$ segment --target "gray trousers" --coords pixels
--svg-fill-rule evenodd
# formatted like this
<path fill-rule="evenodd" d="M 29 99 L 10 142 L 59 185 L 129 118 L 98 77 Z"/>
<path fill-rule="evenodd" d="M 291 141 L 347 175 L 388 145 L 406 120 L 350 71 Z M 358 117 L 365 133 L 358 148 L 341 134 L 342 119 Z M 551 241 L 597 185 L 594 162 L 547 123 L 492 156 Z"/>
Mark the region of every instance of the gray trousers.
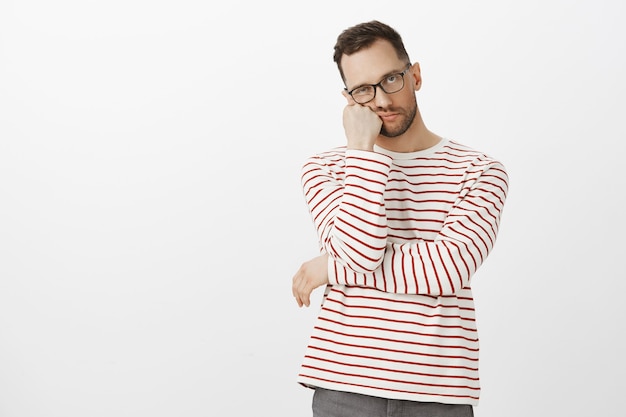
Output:
<path fill-rule="evenodd" d="M 473 407 L 469 405 L 460 405 L 387 399 L 352 393 L 315 388 L 312 404 L 313 417 L 473 417 Z"/>

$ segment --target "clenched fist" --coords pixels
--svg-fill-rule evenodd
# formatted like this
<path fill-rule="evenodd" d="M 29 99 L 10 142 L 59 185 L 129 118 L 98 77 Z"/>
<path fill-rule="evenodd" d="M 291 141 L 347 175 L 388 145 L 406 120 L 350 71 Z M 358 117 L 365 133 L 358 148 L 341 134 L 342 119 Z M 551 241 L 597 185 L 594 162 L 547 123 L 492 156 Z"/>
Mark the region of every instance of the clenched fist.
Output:
<path fill-rule="evenodd" d="M 377 114 L 367 106 L 360 105 L 352 101 L 344 108 L 343 117 L 343 124 L 347 140 L 347 148 L 372 151 L 375 142 L 380 132 L 383 122 Z"/>

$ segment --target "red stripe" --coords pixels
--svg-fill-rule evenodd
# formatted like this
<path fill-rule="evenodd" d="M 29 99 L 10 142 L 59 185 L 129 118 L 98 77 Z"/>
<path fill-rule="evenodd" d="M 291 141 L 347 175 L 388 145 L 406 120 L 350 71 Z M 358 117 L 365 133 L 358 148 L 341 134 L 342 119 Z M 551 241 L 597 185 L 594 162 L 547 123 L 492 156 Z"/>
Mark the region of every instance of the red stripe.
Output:
<path fill-rule="evenodd" d="M 348 357 L 367 359 L 380 361 L 382 357 L 357 354 L 346 354 L 346 353 L 318 346 L 311 346 L 311 349 Z M 437 363 L 430 363 L 411 360 L 409 361 L 391 358 L 385 358 L 385 360 L 390 362 L 407 364 L 415 366 L 420 366 L 438 368 L 447 368 L 449 365 Z M 316 338 L 316 340 L 347 346 L 358 347 L 362 348 L 362 346 L 351 345 L 335 343 L 331 340 L 320 338 Z M 453 367 L 457 369 L 465 369 L 471 371 L 478 371 L 477 367 L 462 366 L 458 365 Z"/>
<path fill-rule="evenodd" d="M 403 299 L 392 299 L 368 295 L 360 295 L 350 294 L 337 287 L 331 288 L 331 292 L 340 293 L 345 299 L 360 299 L 385 302 L 391 304 L 398 304 L 405 305 L 412 308 L 415 306 L 436 310 L 443 308 L 455 309 L 459 308 L 457 304 L 446 305 L 438 300 L 451 300 L 449 301 L 463 300 L 473 302 L 471 297 L 444 296 L 440 297 L 432 297 L 432 299 L 439 301 L 435 304 L 429 304 L 420 302 L 415 299 L 401 298 Z M 443 317 L 460 317 L 458 316 L 440 315 Z M 397 311 L 403 311 L 402 309 Z"/>
<path fill-rule="evenodd" d="M 449 359 L 462 360 L 477 364 L 479 359 L 466 356 L 454 355 L 445 355 L 422 352 L 410 351 L 399 349 L 386 348 L 378 346 L 367 346 L 367 347 L 354 343 L 343 342 L 333 339 L 314 336 L 313 335 L 312 340 L 317 340 L 334 345 L 363 349 L 407 355 L 408 356 L 423 357 L 441 359 Z M 349 335 L 334 331 L 317 327 L 316 329 L 329 333 L 342 335 L 346 337 L 359 338 L 359 336 Z M 469 367 L 458 365 L 459 368 L 471 370 L 478 370 L 474 367 Z M 376 338 L 376 340 L 383 341 L 394 341 L 390 339 Z M 433 366 L 432 363 L 426 366 Z M 345 354 L 351 356 L 354 354 Z M 416 344 L 412 344 L 414 347 Z"/>
<path fill-rule="evenodd" d="M 349 314 L 342 311 L 332 309 L 327 304 L 322 308 L 326 311 L 345 317 L 353 319 L 364 319 L 399 324 L 403 323 L 413 326 L 419 326 L 428 328 L 453 329 L 462 330 L 466 332 L 473 333 L 477 332 L 475 328 L 462 326 L 463 325 L 448 325 L 431 323 L 417 322 L 413 320 L 404 320 L 384 318 L 376 316 L 368 316 L 360 314 Z M 362 326 L 359 325 L 352 325 L 333 320 L 327 317 L 321 317 L 318 319 L 328 321 L 340 325 L 357 328 Z M 462 336 L 457 336 L 475 342 L 478 340 L 476 339 L 467 338 Z M 373 310 L 385 311 L 385 309 L 379 308 L 370 308 Z M 415 313 L 416 316 L 431 317 L 427 315 Z M 325 303 L 329 303 L 333 300 L 328 299 Z M 337 302 L 338 304 L 346 306 L 344 304 Z M 429 334 L 432 336 L 438 336 L 435 334 Z"/>
<path fill-rule="evenodd" d="M 415 375 L 427 377 L 432 378 L 442 378 L 459 379 L 463 379 L 471 381 L 478 381 L 478 378 L 473 378 L 462 375 L 430 374 L 432 373 L 418 372 L 411 372 L 407 370 L 387 368 L 371 366 L 356 365 L 344 362 L 337 361 L 319 357 L 308 355 L 306 355 L 305 358 L 316 360 L 321 362 L 332 363 L 342 366 L 362 369 L 366 369 L 379 371 L 391 373 L 396 373 L 410 375 Z M 402 381 L 403 383 L 407 383 L 407 381 Z"/>

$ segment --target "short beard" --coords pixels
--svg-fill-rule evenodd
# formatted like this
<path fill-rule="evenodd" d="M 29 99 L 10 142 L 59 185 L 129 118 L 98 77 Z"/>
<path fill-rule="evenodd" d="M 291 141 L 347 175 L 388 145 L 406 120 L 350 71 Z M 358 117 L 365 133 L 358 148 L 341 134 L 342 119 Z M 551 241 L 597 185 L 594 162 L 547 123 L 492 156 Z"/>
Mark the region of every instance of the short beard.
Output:
<path fill-rule="evenodd" d="M 409 129 L 413 122 L 415 118 L 417 111 L 417 103 L 415 98 L 413 106 L 410 110 L 410 112 L 402 125 L 401 125 L 396 129 L 392 131 L 387 130 L 383 124 L 380 131 L 380 135 L 390 138 L 401 136 L 403 134 Z"/>

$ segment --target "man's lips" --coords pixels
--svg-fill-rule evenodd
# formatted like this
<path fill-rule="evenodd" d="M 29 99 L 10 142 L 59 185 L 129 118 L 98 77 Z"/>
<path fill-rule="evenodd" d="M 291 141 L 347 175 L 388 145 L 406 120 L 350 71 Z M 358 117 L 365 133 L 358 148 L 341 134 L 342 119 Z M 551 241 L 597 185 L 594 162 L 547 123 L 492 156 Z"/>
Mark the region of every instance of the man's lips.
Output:
<path fill-rule="evenodd" d="M 378 114 L 379 117 L 385 122 L 390 122 L 395 120 L 399 115 L 400 114 L 394 113 L 388 113 L 386 114 Z"/>

